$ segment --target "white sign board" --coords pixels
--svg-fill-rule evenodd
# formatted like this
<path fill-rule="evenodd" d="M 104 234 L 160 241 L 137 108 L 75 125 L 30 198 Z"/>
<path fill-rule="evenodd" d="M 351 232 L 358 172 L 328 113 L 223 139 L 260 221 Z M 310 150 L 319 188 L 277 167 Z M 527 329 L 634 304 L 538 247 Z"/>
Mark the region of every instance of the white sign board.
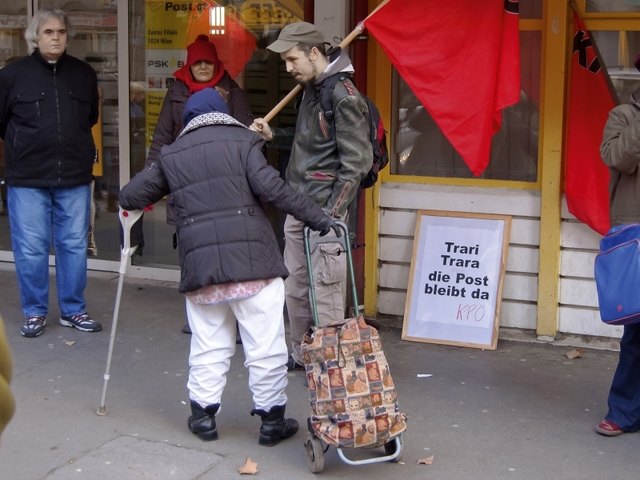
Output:
<path fill-rule="evenodd" d="M 497 347 L 500 302 L 504 269 L 506 260 L 511 217 L 502 215 L 478 214 L 424 210 L 418 212 L 414 242 L 414 247 L 403 327 L 402 339 L 492 349 Z"/>

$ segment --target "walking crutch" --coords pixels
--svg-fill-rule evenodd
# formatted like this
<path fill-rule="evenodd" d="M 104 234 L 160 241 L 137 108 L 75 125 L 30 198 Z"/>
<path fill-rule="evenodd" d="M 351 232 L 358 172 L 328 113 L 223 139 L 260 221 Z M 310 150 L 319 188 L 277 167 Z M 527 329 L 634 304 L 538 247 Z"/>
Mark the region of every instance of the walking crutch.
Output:
<path fill-rule="evenodd" d="M 102 395 L 100 405 L 96 413 L 100 416 L 106 415 L 106 408 L 105 403 L 107 387 L 110 376 L 110 369 L 114 345 L 124 279 L 128 264 L 129 258 L 134 254 L 139 245 L 131 245 L 130 233 L 133 226 L 140 218 L 143 214 L 143 210 L 137 210 L 129 211 L 119 208 L 119 220 L 122 226 L 123 234 L 123 245 L 121 251 L 121 256 L 119 270 L 119 278 L 111 328 L 110 340 L 106 365 L 104 376 L 104 381 Z"/>

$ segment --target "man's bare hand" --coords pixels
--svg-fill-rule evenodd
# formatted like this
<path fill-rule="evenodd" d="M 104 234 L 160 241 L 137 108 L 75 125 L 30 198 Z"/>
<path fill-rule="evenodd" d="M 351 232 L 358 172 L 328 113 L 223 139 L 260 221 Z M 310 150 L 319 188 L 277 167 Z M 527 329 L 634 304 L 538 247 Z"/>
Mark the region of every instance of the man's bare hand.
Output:
<path fill-rule="evenodd" d="M 273 132 L 267 122 L 266 122 L 261 118 L 256 118 L 253 122 L 249 128 L 254 131 L 261 135 L 264 140 L 269 141 L 273 140 Z"/>

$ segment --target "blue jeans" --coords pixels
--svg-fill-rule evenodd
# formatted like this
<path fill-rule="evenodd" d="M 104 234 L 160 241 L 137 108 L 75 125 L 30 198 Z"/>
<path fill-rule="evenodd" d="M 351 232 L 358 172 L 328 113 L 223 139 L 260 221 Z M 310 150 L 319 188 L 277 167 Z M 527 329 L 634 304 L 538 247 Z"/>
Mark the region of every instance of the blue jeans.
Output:
<path fill-rule="evenodd" d="M 629 432 L 640 430 L 640 324 L 624 326 L 624 332 L 620 344 L 619 362 L 613 378 L 608 400 L 609 411 L 605 418 L 615 423 L 623 430 Z"/>
<path fill-rule="evenodd" d="M 8 207 L 12 244 L 20 292 L 22 309 L 25 316 L 48 315 L 49 280 L 49 256 L 52 240 L 55 254 L 57 295 L 60 314 L 68 316 L 86 312 L 84 296 L 87 278 L 87 238 L 90 208 L 90 184 L 75 187 L 61 188 L 30 188 L 10 186 L 8 190 Z"/>

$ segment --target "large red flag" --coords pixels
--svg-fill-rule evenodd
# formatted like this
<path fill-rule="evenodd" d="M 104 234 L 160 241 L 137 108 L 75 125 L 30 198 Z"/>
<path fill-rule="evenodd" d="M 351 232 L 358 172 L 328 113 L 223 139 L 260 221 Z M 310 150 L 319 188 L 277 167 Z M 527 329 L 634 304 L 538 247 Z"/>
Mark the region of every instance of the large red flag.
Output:
<path fill-rule="evenodd" d="M 378 41 L 395 67 L 476 177 L 484 171 L 490 160 L 491 136 L 500 129 L 502 109 L 519 101 L 520 87 L 518 12 L 518 0 L 455 0 L 437 1 L 391 0 L 365 20 L 365 27 Z"/>
<path fill-rule="evenodd" d="M 565 176 L 565 190 L 568 209 L 577 218 L 599 233 L 604 235 L 610 227 L 608 182 L 609 184 L 609 171 L 601 159 L 599 151 L 604 126 L 610 110 L 616 105 L 605 73 L 599 61 L 593 40 L 578 15 L 574 13 L 574 35 L 570 85 L 568 101 L 568 119 Z"/>

